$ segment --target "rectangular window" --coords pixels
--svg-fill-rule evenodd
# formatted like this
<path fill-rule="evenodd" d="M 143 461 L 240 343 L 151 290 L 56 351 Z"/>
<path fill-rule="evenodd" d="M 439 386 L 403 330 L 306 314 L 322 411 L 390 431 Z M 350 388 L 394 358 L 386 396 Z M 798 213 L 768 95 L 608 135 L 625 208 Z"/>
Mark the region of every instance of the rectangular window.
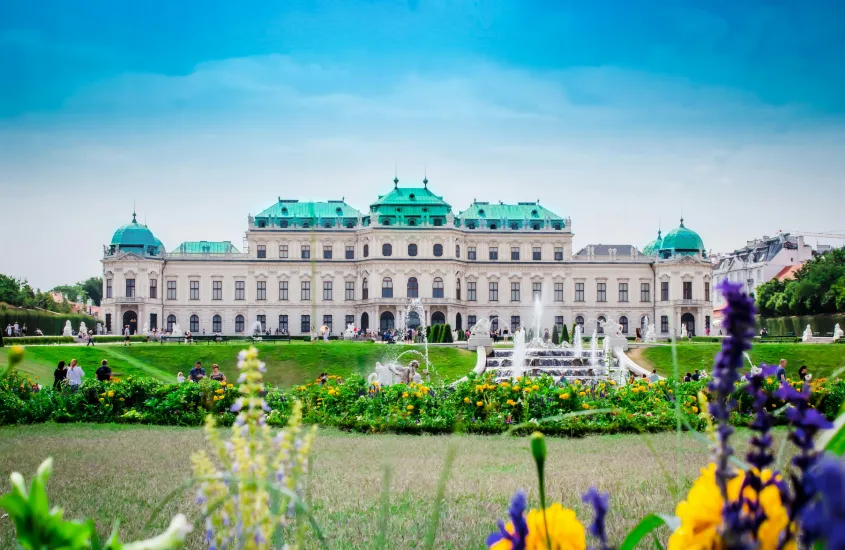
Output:
<path fill-rule="evenodd" d="M 467 318 L 467 325 L 470 329 L 477 324 L 477 317 L 474 315 L 468 315 Z"/>
<path fill-rule="evenodd" d="M 518 261 L 520 258 L 520 251 L 519 247 L 511 247 L 511 260 L 514 261 Z"/>
<path fill-rule="evenodd" d="M 585 300 L 584 283 L 575 283 L 575 297 L 574 302 L 584 302 Z"/>
<path fill-rule="evenodd" d="M 176 281 L 171 280 L 167 282 L 167 300 L 177 300 L 177 290 Z"/>
<path fill-rule="evenodd" d="M 511 320 L 510 324 L 511 328 L 511 333 L 517 332 L 515 331 L 520 328 L 520 316 L 511 316 Z"/>
<path fill-rule="evenodd" d="M 257 321 L 260 325 L 260 329 L 261 333 L 266 332 L 266 315 L 257 315 Z"/>
<path fill-rule="evenodd" d="M 345 258 L 348 259 L 354 259 L 354 246 L 346 246 L 345 251 Z"/>
<path fill-rule="evenodd" d="M 532 302 L 542 298 L 542 282 L 532 282 Z"/>
<path fill-rule="evenodd" d="M 477 291 L 476 282 L 471 281 L 467 283 L 467 300 L 473 302 L 477 300 Z"/>
<path fill-rule="evenodd" d="M 310 301 L 310 281 L 301 281 L 301 301 Z"/>
<path fill-rule="evenodd" d="M 327 327 L 327 331 L 330 335 L 332 332 L 333 327 L 332 324 L 332 315 L 328 314 L 327 314 L 323 316 L 323 325 Z"/>
<path fill-rule="evenodd" d="M 669 320 L 668 316 L 663 315 L 665 316 L 661 316 L 661 332 L 664 333 L 668 333 L 669 331 Z"/>
<path fill-rule="evenodd" d="M 287 333 L 289 330 L 289 326 L 288 315 L 280 315 L 279 318 L 279 331 L 283 333 Z"/>
<path fill-rule="evenodd" d="M 235 300 L 245 300 L 245 281 L 235 281 Z"/>
<path fill-rule="evenodd" d="M 301 321 L 300 332 L 304 334 L 309 334 L 311 330 L 311 326 L 310 315 L 301 315 Z"/>
<path fill-rule="evenodd" d="M 310 259 L 310 245 L 302 245 L 301 248 L 301 259 Z"/>
<path fill-rule="evenodd" d="M 222 281 L 216 280 L 212 282 L 212 300 L 222 300 Z"/>
<path fill-rule="evenodd" d="M 333 296 L 332 281 L 323 281 L 323 301 L 329 301 L 333 300 Z"/>
<path fill-rule="evenodd" d="M 489 301 L 494 301 L 492 302 L 498 301 L 498 282 L 489 282 Z"/>
<path fill-rule="evenodd" d="M 288 245 L 284 244 L 286 245 L 280 245 L 279 248 L 279 258 L 282 259 L 286 259 L 290 256 L 289 255 Z"/>
<path fill-rule="evenodd" d="M 151 313 L 150 316 L 150 324 L 149 329 L 151 330 L 156 329 L 158 328 L 157 321 L 157 313 Z"/>
<path fill-rule="evenodd" d="M 288 290 L 289 289 L 288 285 L 288 281 L 279 281 L 279 301 L 286 301 L 289 299 Z"/>
<path fill-rule="evenodd" d="M 496 331 L 498 331 L 499 327 L 498 320 L 498 316 L 496 315 L 491 315 L 489 318 L 490 322 L 491 330 Z"/>
<path fill-rule="evenodd" d="M 256 299 L 259 300 L 266 300 L 266 281 L 257 281 L 257 289 L 256 287 L 257 292 Z"/>
<path fill-rule="evenodd" d="M 558 331 L 558 334 L 561 334 L 563 329 L 564 320 L 563 316 L 555 316 L 554 319 L 554 324 Z"/>
<path fill-rule="evenodd" d="M 111 313 L 107 313 L 105 317 L 105 329 L 107 333 L 111 333 L 112 325 L 111 321 L 112 317 Z"/>
<path fill-rule="evenodd" d="M 641 297 L 640 302 L 650 302 L 650 283 L 641 283 Z"/>
<path fill-rule="evenodd" d="M 476 260 L 476 247 L 468 247 L 467 252 L 467 256 L 468 260 Z"/>
<path fill-rule="evenodd" d="M 606 295 L 606 283 L 597 283 L 597 291 L 596 302 L 607 302 Z"/>
<path fill-rule="evenodd" d="M 135 279 L 126 279 L 126 297 L 134 297 L 135 295 Z"/>
<path fill-rule="evenodd" d="M 704 286 L 704 297 L 705 301 L 709 302 L 710 300 L 710 283 L 705 281 Z"/>
<path fill-rule="evenodd" d="M 541 247 L 533 247 L 532 250 L 532 258 L 534 261 L 538 261 L 542 260 Z"/>
<path fill-rule="evenodd" d="M 332 246 L 324 246 L 323 249 L 323 259 L 332 259 Z"/>
<path fill-rule="evenodd" d="M 667 281 L 662 281 L 661 284 L 661 301 L 668 301 L 669 299 L 669 282 Z"/>
<path fill-rule="evenodd" d="M 511 282 L 511 295 L 510 300 L 516 302 L 520 301 L 520 283 L 516 282 Z"/>
<path fill-rule="evenodd" d="M 346 281 L 345 286 L 345 300 L 355 300 L 355 285 L 354 281 Z"/>
<path fill-rule="evenodd" d="M 149 294 L 149 298 L 153 299 L 157 299 L 157 279 L 150 279 Z"/>
<path fill-rule="evenodd" d="M 490 247 L 489 250 L 489 260 L 498 260 L 498 247 Z"/>
<path fill-rule="evenodd" d="M 619 302 L 629 302 L 628 295 L 628 283 L 619 283 Z"/>
<path fill-rule="evenodd" d="M 112 279 L 107 279 L 106 282 L 106 298 L 112 298 Z"/>
<path fill-rule="evenodd" d="M 366 278 L 363 279 L 362 288 L 362 299 L 367 301 L 368 297 L 368 282 Z"/>
<path fill-rule="evenodd" d="M 346 315 L 345 318 L 345 322 L 344 329 L 350 325 L 354 326 L 355 320 L 354 315 Z"/>
<path fill-rule="evenodd" d="M 554 301 L 559 302 L 564 302 L 564 296 L 563 283 L 554 283 Z"/>
<path fill-rule="evenodd" d="M 692 300 L 692 282 L 690 281 L 684 281 L 683 284 L 683 299 L 686 300 Z"/>
<path fill-rule="evenodd" d="M 554 250 L 554 257 L 555 261 L 562 261 L 563 259 L 563 247 L 555 247 Z"/>
<path fill-rule="evenodd" d="M 257 245 L 257 257 L 260 258 L 266 258 L 266 245 L 260 244 L 262 245 Z"/>
<path fill-rule="evenodd" d="M 189 291 L 190 289 L 189 298 L 191 300 L 200 300 L 200 282 L 196 280 L 191 280 L 189 283 Z"/>

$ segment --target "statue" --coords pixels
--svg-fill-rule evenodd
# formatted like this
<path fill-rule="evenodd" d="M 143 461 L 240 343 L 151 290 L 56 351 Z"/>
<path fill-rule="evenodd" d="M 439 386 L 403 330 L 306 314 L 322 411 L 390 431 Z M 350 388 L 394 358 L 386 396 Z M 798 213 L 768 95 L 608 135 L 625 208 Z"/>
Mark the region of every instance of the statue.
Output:
<path fill-rule="evenodd" d="M 644 343 L 653 343 L 657 340 L 656 336 L 655 325 L 653 324 L 649 324 L 644 338 Z"/>
<path fill-rule="evenodd" d="M 80 324 L 78 333 L 80 338 L 87 337 L 87 327 L 84 321 L 81 321 Z"/>
<path fill-rule="evenodd" d="M 419 365 L 418 361 L 412 360 L 407 367 L 394 364 L 383 365 L 377 362 L 374 373 L 371 373 L 368 377 L 368 381 L 371 385 L 376 382 L 381 386 L 388 386 L 392 384 L 399 383 L 408 385 L 412 382 L 421 384 L 424 376 L 428 379 L 429 373 L 427 369 L 417 372 Z"/>
<path fill-rule="evenodd" d="M 343 338 L 346 339 L 354 339 L 355 333 L 355 329 L 354 324 L 349 323 L 351 324 L 348 324 L 344 332 Z"/>
<path fill-rule="evenodd" d="M 833 338 L 834 342 L 838 342 L 842 337 L 844 333 L 839 324 L 837 323 L 834 328 L 833 334 Z"/>
<path fill-rule="evenodd" d="M 688 337 L 688 333 L 686 324 L 682 324 L 681 335 L 680 335 L 682 339 L 686 339 Z"/>
<path fill-rule="evenodd" d="M 805 329 L 802 335 L 802 341 L 805 342 L 809 342 L 813 337 L 811 326 L 808 324 Z"/>
<path fill-rule="evenodd" d="M 472 336 L 480 336 L 489 337 L 491 326 L 489 319 L 485 318 L 481 318 L 470 330 Z"/>
<path fill-rule="evenodd" d="M 63 336 L 71 336 L 73 335 L 73 331 L 70 320 L 67 320 L 64 327 L 62 332 Z"/>
<path fill-rule="evenodd" d="M 416 374 L 417 369 L 419 366 L 419 362 L 415 360 L 412 360 L 407 367 L 388 365 L 390 372 L 397 376 L 399 383 L 406 384 L 410 384 Z"/>
<path fill-rule="evenodd" d="M 149 326 L 147 322 L 146 321 L 143 325 L 143 333 L 144 335 L 148 335 L 149 333 Z"/>

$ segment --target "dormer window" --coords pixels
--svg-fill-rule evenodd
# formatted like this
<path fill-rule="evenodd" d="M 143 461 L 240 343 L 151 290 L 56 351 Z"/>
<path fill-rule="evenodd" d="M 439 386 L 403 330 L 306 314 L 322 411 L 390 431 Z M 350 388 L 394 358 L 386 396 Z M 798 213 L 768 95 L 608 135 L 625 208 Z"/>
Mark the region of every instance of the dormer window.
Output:
<path fill-rule="evenodd" d="M 534 217 L 538 217 L 538 211 L 536 209 L 531 211 L 531 215 Z"/>
<path fill-rule="evenodd" d="M 288 221 L 286 220 L 281 220 L 280 223 L 280 227 L 283 228 L 287 228 L 288 226 Z"/>
<path fill-rule="evenodd" d="M 336 212 L 337 216 L 342 216 L 342 212 L 343 214 L 342 208 L 338 207 L 337 209 L 336 207 Z"/>
<path fill-rule="evenodd" d="M 475 229 L 476 227 L 475 223 L 473 222 L 468 222 L 467 224 L 467 228 L 470 229 Z"/>
<path fill-rule="evenodd" d="M 510 229 L 512 230 L 516 230 L 518 229 L 518 225 L 516 222 L 512 222 L 510 225 Z"/>
<path fill-rule="evenodd" d="M 482 209 L 480 209 L 478 213 L 480 217 L 484 217 L 485 215 L 485 211 Z"/>
<path fill-rule="evenodd" d="M 411 193 L 409 196 L 410 201 L 415 199 L 415 194 Z"/>
<path fill-rule="evenodd" d="M 561 224 L 559 223 L 555 223 L 553 226 L 554 230 L 561 230 L 562 228 Z"/>
<path fill-rule="evenodd" d="M 422 211 L 424 212 L 428 212 L 428 209 L 427 208 L 423 208 Z"/>
<path fill-rule="evenodd" d="M 263 228 L 266 227 L 266 222 L 263 220 L 262 220 L 258 222 L 258 226 L 259 228 Z"/>
<path fill-rule="evenodd" d="M 281 212 L 283 216 L 287 216 L 288 214 L 288 209 L 285 207 L 283 207 Z"/>
<path fill-rule="evenodd" d="M 489 225 L 490 229 L 494 229 L 493 230 L 497 229 L 497 225 L 494 223 L 493 223 Z"/>
<path fill-rule="evenodd" d="M 411 226 L 416 226 L 416 220 L 413 219 L 409 219 L 408 221 L 408 225 Z"/>

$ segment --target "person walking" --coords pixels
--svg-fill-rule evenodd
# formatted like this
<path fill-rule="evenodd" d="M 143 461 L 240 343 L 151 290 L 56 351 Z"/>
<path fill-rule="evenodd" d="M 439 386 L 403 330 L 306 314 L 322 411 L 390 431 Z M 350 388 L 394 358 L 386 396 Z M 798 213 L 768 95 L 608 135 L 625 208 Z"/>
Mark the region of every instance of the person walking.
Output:
<path fill-rule="evenodd" d="M 786 382 L 786 373 L 787 359 L 780 359 L 779 366 L 776 371 L 776 378 L 778 382 L 782 384 Z"/>
<path fill-rule="evenodd" d="M 124 346 L 127 346 L 131 345 L 130 338 L 130 329 L 128 324 L 124 328 Z"/>
<path fill-rule="evenodd" d="M 72 392 L 77 392 L 82 384 L 82 379 L 85 375 L 83 370 L 78 364 L 77 359 L 71 359 L 70 367 L 67 372 L 67 377 L 68 383 Z"/>
<path fill-rule="evenodd" d="M 95 347 L 94 344 L 94 334 L 93 330 L 89 329 L 88 334 L 88 340 L 86 346 L 86 347 L 90 345 L 90 346 Z"/>
<path fill-rule="evenodd" d="M 54 371 L 54 382 L 52 388 L 56 391 L 60 391 L 62 388 L 62 386 L 67 377 L 67 372 L 68 370 L 64 360 L 58 362 L 57 368 Z"/>
<path fill-rule="evenodd" d="M 98 381 L 105 382 L 110 380 L 112 376 L 112 370 L 108 365 L 107 360 L 103 360 L 101 366 L 97 369 L 95 374 Z"/>

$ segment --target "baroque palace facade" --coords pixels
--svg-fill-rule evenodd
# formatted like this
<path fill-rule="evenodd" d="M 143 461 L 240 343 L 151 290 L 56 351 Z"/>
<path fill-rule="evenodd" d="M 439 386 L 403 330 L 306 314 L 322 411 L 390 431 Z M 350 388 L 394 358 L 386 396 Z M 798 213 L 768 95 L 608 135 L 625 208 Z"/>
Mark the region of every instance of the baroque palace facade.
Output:
<path fill-rule="evenodd" d="M 555 214 L 537 201 L 508 204 L 476 201 L 455 216 L 450 205 L 430 190 L 426 179 L 421 187 L 400 187 L 396 178 L 392 189 L 362 213 L 343 201 L 309 202 L 280 199 L 261 213 L 249 216 L 243 252 L 228 242 L 186 241 L 169 252 L 147 227 L 135 220 L 117 230 L 103 254 L 103 312 L 107 331 L 117 333 L 128 325 L 133 332 L 146 328 L 170 331 L 178 324 L 182 331 L 231 334 L 250 333 L 260 324 L 262 330 L 307 334 L 324 324 L 337 336 L 350 324 L 369 330 L 391 328 L 412 298 L 421 299 L 426 324 L 447 323 L 458 329 L 470 328 L 480 318 L 490 318 L 496 328 L 511 330 L 532 324 L 535 297 L 543 303 L 542 329 L 579 323 L 589 335 L 605 319 L 616 320 L 630 336 L 638 326 L 654 323 L 658 337 L 680 332 L 683 324 L 689 333 L 703 335 L 710 325 L 712 268 L 699 235 L 682 225 L 639 250 L 635 245 L 589 245 L 574 253 L 571 220 Z"/>

